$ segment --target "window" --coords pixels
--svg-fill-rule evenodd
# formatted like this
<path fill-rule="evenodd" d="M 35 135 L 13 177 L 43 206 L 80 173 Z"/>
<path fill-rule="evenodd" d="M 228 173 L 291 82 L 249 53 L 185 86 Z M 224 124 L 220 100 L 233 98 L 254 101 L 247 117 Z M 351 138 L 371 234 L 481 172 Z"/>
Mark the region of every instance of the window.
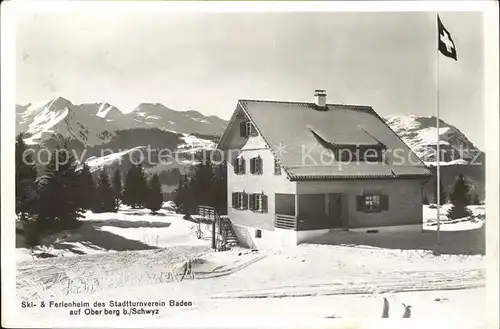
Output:
<path fill-rule="evenodd" d="M 265 194 L 261 193 L 259 194 L 250 194 L 249 199 L 249 209 L 254 211 L 261 212 L 267 212 L 267 197 Z"/>
<path fill-rule="evenodd" d="M 347 148 L 340 148 L 342 149 L 337 149 L 335 153 L 335 157 L 337 161 L 348 162 L 357 161 L 357 154 L 356 150 Z"/>
<path fill-rule="evenodd" d="M 249 121 L 247 121 L 246 124 L 246 136 L 249 137 L 247 136 L 252 136 L 254 130 L 253 127 L 252 123 Z"/>
<path fill-rule="evenodd" d="M 250 161 L 250 172 L 253 174 L 262 174 L 262 160 L 260 156 L 249 159 L 251 160 Z"/>
<path fill-rule="evenodd" d="M 244 121 L 240 123 L 240 137 L 245 137 L 256 136 L 258 135 L 257 131 L 253 125 L 250 121 Z"/>
<path fill-rule="evenodd" d="M 247 209 L 248 207 L 248 194 L 244 192 L 233 192 L 232 195 L 232 207 L 236 209 Z"/>
<path fill-rule="evenodd" d="M 382 154 L 381 150 L 374 148 L 368 148 L 364 150 L 360 157 L 361 159 L 367 162 L 381 162 L 382 160 Z"/>
<path fill-rule="evenodd" d="M 253 194 L 254 202 L 254 206 L 253 210 L 260 211 L 262 210 L 262 194 Z"/>
<path fill-rule="evenodd" d="M 267 212 L 267 197 L 264 193 L 254 194 L 248 194 L 244 192 L 232 192 L 232 207 L 235 209 L 245 210 L 246 209 L 252 210 L 258 212 L 263 212 L 263 213 Z"/>
<path fill-rule="evenodd" d="M 274 174 L 277 175 L 281 175 L 281 166 L 278 160 L 275 157 L 274 162 Z"/>
<path fill-rule="evenodd" d="M 246 193 L 242 192 L 240 193 L 239 194 L 239 201 L 240 209 L 247 209 L 248 197 L 248 195 Z"/>
<path fill-rule="evenodd" d="M 334 150 L 335 157 L 337 161 L 348 162 L 356 162 L 360 161 L 373 162 L 381 162 L 384 146 L 368 146 L 354 147 L 350 146 L 348 147 L 344 147 L 338 148 Z"/>
<path fill-rule="evenodd" d="M 367 195 L 369 196 L 365 196 L 365 207 L 364 207 L 366 211 L 379 211 L 380 209 L 380 195 Z"/>
<path fill-rule="evenodd" d="M 245 174 L 245 159 L 243 158 L 236 158 L 234 161 L 233 166 L 235 175 L 236 174 Z"/>
<path fill-rule="evenodd" d="M 240 206 L 239 201 L 240 201 L 239 197 L 239 193 L 237 192 L 233 192 L 232 195 L 232 207 L 235 208 L 239 208 Z"/>
<path fill-rule="evenodd" d="M 255 232 L 255 238 L 261 238 L 262 236 L 262 231 L 260 229 L 256 229 Z"/>
<path fill-rule="evenodd" d="M 294 216 L 296 215 L 295 210 L 295 195 L 293 194 L 285 194 L 275 193 L 275 212 L 276 214 L 280 214 Z"/>
<path fill-rule="evenodd" d="M 326 211 L 326 199 L 325 194 L 300 194 L 297 201 L 298 203 L 298 212 L 297 216 L 299 217 L 320 219 L 325 217 Z"/>
<path fill-rule="evenodd" d="M 362 195 L 357 197 L 357 210 L 365 212 L 378 212 L 388 210 L 389 204 L 389 200 L 387 195 L 377 194 L 370 194 L 368 195 Z"/>

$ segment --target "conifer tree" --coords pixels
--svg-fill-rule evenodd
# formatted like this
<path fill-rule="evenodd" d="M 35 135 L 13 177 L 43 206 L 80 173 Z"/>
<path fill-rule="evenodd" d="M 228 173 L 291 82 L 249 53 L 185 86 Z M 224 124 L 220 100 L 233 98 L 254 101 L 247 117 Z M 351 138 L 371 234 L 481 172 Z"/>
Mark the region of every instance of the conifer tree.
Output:
<path fill-rule="evenodd" d="M 43 182 L 40 191 L 40 200 L 38 208 L 38 215 L 44 229 L 72 229 L 78 226 L 78 220 L 82 215 L 82 207 L 79 192 L 79 176 L 76 171 L 77 163 L 75 158 L 67 146 L 67 139 L 62 146 L 57 147 L 51 154 L 50 161 L 46 167 L 42 178 Z"/>
<path fill-rule="evenodd" d="M 123 195 L 122 199 L 124 203 L 134 208 L 143 207 L 147 198 L 148 190 L 144 172 L 141 165 L 136 165 L 131 167 L 127 173 L 125 180 Z"/>
<path fill-rule="evenodd" d="M 447 217 L 451 219 L 454 219 L 472 216 L 472 212 L 467 208 L 469 195 L 468 195 L 470 188 L 467 182 L 461 173 L 457 178 L 454 185 L 453 191 L 450 195 L 450 199 L 452 206 L 448 212 Z"/>
<path fill-rule="evenodd" d="M 215 180 L 214 185 L 214 205 L 217 210 L 220 214 L 227 214 L 227 167 L 225 162 L 222 163 L 214 167 L 214 176 Z"/>
<path fill-rule="evenodd" d="M 134 208 L 136 206 L 136 202 L 134 182 L 134 172 L 136 171 L 136 167 L 132 166 L 127 172 L 125 178 L 123 194 L 122 195 L 122 199 L 123 203 Z"/>
<path fill-rule="evenodd" d="M 79 173 L 79 197 L 81 204 L 82 209 L 87 210 L 93 210 L 96 202 L 96 188 L 94 180 L 90 171 L 90 167 L 84 163 L 82 168 Z"/>
<path fill-rule="evenodd" d="M 181 175 L 177 189 L 174 192 L 174 203 L 176 204 L 178 213 L 189 214 L 191 207 L 191 203 L 192 199 L 191 199 L 189 194 L 190 190 L 189 185 L 190 187 L 190 180 L 188 174 L 183 174 L 185 175 Z"/>
<path fill-rule="evenodd" d="M 163 195 L 161 185 L 157 174 L 153 174 L 149 182 L 149 188 L 148 197 L 146 201 L 146 205 L 148 209 L 149 209 L 154 213 L 156 213 L 161 207 L 163 203 Z"/>
<path fill-rule="evenodd" d="M 16 195 L 16 212 L 20 217 L 23 224 L 27 221 L 29 216 L 35 213 L 38 196 L 37 175 L 37 171 L 33 161 L 33 158 L 29 151 L 27 146 L 23 139 L 23 134 L 19 134 L 16 139 L 15 150 L 15 173 Z"/>
<path fill-rule="evenodd" d="M 121 174 L 119 168 L 117 168 L 114 173 L 112 178 L 112 182 L 113 194 L 115 202 L 115 210 L 117 211 L 119 208 L 121 202 L 122 196 L 122 181 Z"/>
<path fill-rule="evenodd" d="M 215 204 L 214 190 L 215 177 L 213 168 L 212 164 L 208 159 L 196 165 L 194 169 L 194 173 L 190 183 L 190 188 L 191 192 L 190 195 L 195 206 L 199 205 L 203 205 L 214 206 Z"/>
<path fill-rule="evenodd" d="M 137 165 L 137 188 L 136 186 L 137 194 L 137 198 L 138 204 L 141 208 L 145 207 L 147 196 L 148 198 L 148 191 L 149 191 L 145 173 L 143 168 L 141 164 Z"/>
<path fill-rule="evenodd" d="M 475 194 L 472 194 L 471 198 L 471 202 L 470 204 L 476 205 L 480 205 L 481 203 L 481 202 L 477 193 L 473 193 Z"/>
<path fill-rule="evenodd" d="M 114 194 L 114 192 L 110 184 L 108 175 L 105 170 L 101 170 L 98 179 L 97 193 L 99 200 L 100 205 L 103 212 L 116 212 Z"/>
<path fill-rule="evenodd" d="M 177 188 L 174 192 L 174 201 L 178 208 L 178 212 L 190 215 L 196 212 L 199 205 L 206 205 L 215 207 L 219 213 L 223 214 L 227 212 L 227 168 L 224 162 L 218 165 L 215 165 L 205 157 L 203 161 L 198 164 L 193 168 L 192 177 L 186 174 L 181 177 Z"/>
<path fill-rule="evenodd" d="M 178 181 L 177 187 L 173 192 L 173 201 L 176 206 L 178 214 L 179 213 L 183 212 L 183 207 L 184 195 L 183 197 L 184 191 L 184 184 L 185 175 L 181 175 L 179 178 L 179 183 Z"/>

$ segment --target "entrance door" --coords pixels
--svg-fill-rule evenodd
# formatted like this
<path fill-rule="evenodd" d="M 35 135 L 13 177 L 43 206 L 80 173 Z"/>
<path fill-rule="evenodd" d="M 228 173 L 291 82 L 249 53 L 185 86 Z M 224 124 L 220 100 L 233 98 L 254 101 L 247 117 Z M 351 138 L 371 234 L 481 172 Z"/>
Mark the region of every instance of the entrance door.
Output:
<path fill-rule="evenodd" d="M 327 198 L 328 202 L 327 211 L 328 211 L 327 215 L 332 227 L 340 227 L 342 226 L 341 215 L 341 194 L 328 194 Z"/>

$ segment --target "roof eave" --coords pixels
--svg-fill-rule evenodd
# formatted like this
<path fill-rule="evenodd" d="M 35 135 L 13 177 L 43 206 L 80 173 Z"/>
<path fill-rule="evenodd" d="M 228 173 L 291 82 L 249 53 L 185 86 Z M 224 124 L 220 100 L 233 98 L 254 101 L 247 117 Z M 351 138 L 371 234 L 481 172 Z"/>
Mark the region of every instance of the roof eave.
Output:
<path fill-rule="evenodd" d="M 238 104 L 243 111 L 247 116 L 248 118 L 252 123 L 260 136 L 264 139 L 265 143 L 269 146 L 269 149 L 275 158 L 283 168 L 284 171 L 288 179 L 291 180 L 291 176 L 289 171 L 288 171 L 286 166 L 283 163 L 282 159 L 276 153 L 266 137 L 262 132 L 256 123 L 251 113 L 248 109 L 245 104 L 244 105 L 245 100 L 240 100 L 239 99 Z"/>
<path fill-rule="evenodd" d="M 225 141 L 226 141 L 228 132 L 231 128 L 236 118 L 238 111 L 239 108 L 241 108 L 240 103 L 240 101 L 238 101 L 235 109 L 228 123 L 224 132 L 218 142 L 216 146 L 216 149 L 224 150 L 224 148 L 222 146 Z"/>
<path fill-rule="evenodd" d="M 291 175 L 290 178 L 291 181 L 308 181 L 329 180 L 327 181 L 336 180 L 360 180 L 383 179 L 423 179 L 428 178 L 434 176 L 431 174 L 425 174 L 417 175 L 419 174 L 405 175 L 395 175 L 397 176 L 389 175 L 358 175 L 354 174 L 352 175 L 345 175 L 341 176 L 337 175 Z"/>

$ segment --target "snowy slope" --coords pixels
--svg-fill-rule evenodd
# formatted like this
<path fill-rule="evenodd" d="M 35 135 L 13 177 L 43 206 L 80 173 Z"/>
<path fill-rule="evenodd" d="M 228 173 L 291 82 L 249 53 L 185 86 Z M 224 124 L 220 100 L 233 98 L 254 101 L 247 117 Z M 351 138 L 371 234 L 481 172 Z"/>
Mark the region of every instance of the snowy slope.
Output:
<path fill-rule="evenodd" d="M 73 251 L 77 254 L 84 252 L 88 254 L 72 257 L 66 254 L 47 259 L 18 258 L 17 271 L 17 295 L 20 299 L 38 302 L 42 300 L 89 301 L 165 301 L 167 306 L 158 308 L 158 314 L 129 317 L 101 316 L 87 317 L 103 321 L 109 317 L 115 321 L 124 318 L 128 321 L 135 319 L 203 319 L 219 317 L 226 319 L 228 313 L 237 318 L 246 317 L 254 319 L 256 312 L 264 318 L 304 319 L 333 318 L 380 318 L 382 311 L 382 298 L 387 298 L 390 304 L 389 318 L 401 318 L 404 310 L 402 303 L 412 306 L 412 318 L 459 320 L 481 319 L 485 313 L 484 287 L 485 283 L 484 256 L 450 255 L 435 256 L 430 251 L 377 248 L 354 245 L 325 245 L 307 244 L 282 250 L 253 251 L 238 249 L 225 252 L 210 251 L 210 235 L 200 241 L 195 238 L 193 223 L 182 220 L 180 216 L 166 211 L 155 217 L 142 210 L 124 209 L 117 214 L 89 214 L 85 222 L 86 230 L 80 230 L 82 245 L 78 241 L 78 237 L 65 238 L 54 251 L 60 253 Z M 43 308 L 20 309 L 25 320 L 48 324 L 52 321 L 75 321 L 65 308 Z M 186 276 L 181 282 L 179 273 L 180 265 L 187 259 L 197 260 L 193 264 L 194 276 Z M 191 301 L 192 305 L 185 307 L 168 307 L 170 299 Z M 108 251 L 110 241 L 116 249 Z M 116 307 L 121 313 L 125 308 Z"/>
<path fill-rule="evenodd" d="M 185 134 L 180 138 L 185 142 L 178 146 L 178 151 L 183 152 L 191 153 L 195 153 L 202 150 L 208 150 L 215 149 L 216 145 L 213 141 L 204 139 L 190 134 Z"/>
<path fill-rule="evenodd" d="M 146 148 L 143 146 L 136 147 L 119 152 L 112 153 L 101 157 L 92 157 L 88 158 L 85 162 L 89 167 L 91 172 L 102 169 L 102 168 L 110 166 L 114 164 L 121 164 L 124 160 L 125 157 L 130 156 L 134 151 L 139 150 Z"/>
<path fill-rule="evenodd" d="M 402 303 L 412 305 L 412 318 L 458 319 L 462 320 L 481 319 L 484 315 L 485 258 L 481 255 L 448 254 L 434 255 L 430 250 L 399 248 L 383 248 L 357 244 L 306 244 L 281 250 L 252 251 L 238 248 L 227 252 L 210 251 L 211 233 L 210 227 L 202 227 L 204 234 L 201 240 L 195 236 L 196 224 L 184 220 L 172 211 L 167 203 L 157 216 L 144 209 L 122 208 L 118 213 L 86 214 L 82 228 L 53 240 L 53 244 L 35 251 L 49 253 L 56 257 L 44 259 L 32 258 L 29 248 L 17 248 L 17 296 L 22 300 L 102 301 L 123 301 L 188 300 L 194 304 L 189 307 L 161 307 L 157 316 L 148 315 L 132 317 L 101 316 L 87 317 L 103 321 L 107 318 L 130 320 L 180 317 L 186 319 L 222 317 L 226 320 L 228 312 L 234 317 L 255 317 L 256 312 L 267 318 L 281 317 L 298 320 L 302 318 L 380 318 L 383 297 L 390 301 L 390 318 L 401 318 L 404 309 Z M 23 320 L 47 324 L 63 321 L 75 321 L 65 308 L 28 308 L 20 310 Z M 179 270 L 186 259 L 193 259 L 193 275 L 179 281 Z M 448 242 L 457 245 L 465 241 L 455 239 Z M 428 234 L 420 232 L 414 238 Z M 484 209 L 478 209 L 473 211 L 480 214 Z"/>
<path fill-rule="evenodd" d="M 154 172 L 158 173 L 162 171 L 161 168 L 166 170 L 188 166 L 192 164 L 196 164 L 195 158 L 195 154 L 203 150 L 211 150 L 215 148 L 215 143 L 211 140 L 204 139 L 190 134 L 180 134 L 179 138 L 181 142 L 172 150 L 173 154 L 177 153 L 178 155 L 169 162 L 168 159 L 162 159 L 169 164 L 163 166 L 161 162 L 155 160 L 151 163 L 147 163 L 157 168 Z M 111 153 L 107 153 L 102 156 L 92 156 L 86 159 L 85 161 L 92 172 L 103 168 L 112 166 L 116 164 L 131 163 L 132 158 L 136 159 L 141 153 L 147 160 L 148 149 L 148 145 L 141 145 Z"/>
<path fill-rule="evenodd" d="M 434 165 L 436 160 L 437 135 L 436 122 L 436 117 L 423 117 L 412 114 L 410 115 L 391 115 L 384 118 L 387 123 L 410 148 L 425 162 L 429 165 Z M 444 155 L 440 164 L 444 165 L 463 164 L 467 164 L 474 156 L 477 149 L 459 129 L 441 120 L 440 121 L 439 137 L 440 143 L 440 147 Z M 464 149 L 463 157 L 459 152 Z"/>
<path fill-rule="evenodd" d="M 162 129 L 174 131 L 181 133 L 195 133 L 213 135 L 221 135 L 228 123 L 216 116 L 206 116 L 197 111 L 192 110 L 186 111 L 176 111 L 158 103 L 142 103 L 132 112 L 135 116 L 135 121 L 144 124 Z"/>

